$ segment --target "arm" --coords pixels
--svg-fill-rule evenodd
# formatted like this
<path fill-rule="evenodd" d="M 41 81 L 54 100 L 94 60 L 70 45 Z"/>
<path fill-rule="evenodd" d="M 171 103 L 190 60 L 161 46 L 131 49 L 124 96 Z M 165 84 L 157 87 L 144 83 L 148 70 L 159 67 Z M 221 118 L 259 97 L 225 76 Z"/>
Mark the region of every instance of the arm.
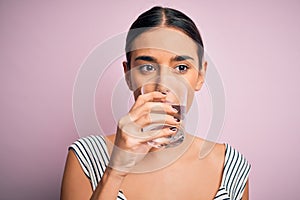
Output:
<path fill-rule="evenodd" d="M 92 191 L 91 185 L 88 179 L 83 172 L 75 154 L 71 149 L 68 153 L 63 177 L 61 191 L 61 195 L 60 199 L 63 200 L 69 200 L 73 199 L 75 200 L 84 199 L 88 199 L 91 197 Z"/>
<path fill-rule="evenodd" d="M 119 175 L 116 171 L 108 167 L 107 168 L 101 180 L 96 189 L 93 193 L 90 181 L 89 180 L 84 173 L 74 152 L 71 149 L 68 154 L 64 173 L 63 177 L 61 193 L 61 200 L 82 200 L 86 199 L 97 200 L 103 199 L 107 200 L 111 199 L 116 200 L 121 184 L 123 180 L 124 176 Z"/>
<path fill-rule="evenodd" d="M 95 190 L 93 191 L 89 180 L 85 175 L 77 158 L 73 151 L 69 151 L 62 183 L 61 198 L 63 200 L 85 200 L 90 199 L 95 200 L 106 199 L 104 200 L 116 199 L 123 180 L 133 167 L 144 158 L 151 148 L 147 142 L 151 141 L 158 138 L 162 138 L 175 134 L 174 130 L 167 127 L 158 131 L 156 130 L 151 132 L 142 132 L 140 127 L 144 127 L 151 122 L 150 112 L 153 107 L 158 107 L 162 110 L 161 113 L 167 113 L 157 122 L 166 123 L 173 127 L 181 124 L 173 117 L 178 111 L 174 109 L 170 105 L 158 102 L 152 102 L 156 99 L 165 99 L 166 95 L 159 92 L 153 92 L 144 95 L 140 95 L 129 113 L 120 119 L 118 124 L 116 137 L 114 142 L 114 146 L 110 158 L 108 165 L 102 177 Z"/>
<path fill-rule="evenodd" d="M 249 179 L 246 184 L 242 199 L 243 200 L 249 200 Z"/>
<path fill-rule="evenodd" d="M 107 200 L 111 199 L 113 200 L 117 199 L 118 193 L 121 186 L 122 182 L 125 177 L 126 176 L 121 175 L 115 170 L 109 167 L 108 166 L 101 180 L 91 198 L 91 200 Z"/>

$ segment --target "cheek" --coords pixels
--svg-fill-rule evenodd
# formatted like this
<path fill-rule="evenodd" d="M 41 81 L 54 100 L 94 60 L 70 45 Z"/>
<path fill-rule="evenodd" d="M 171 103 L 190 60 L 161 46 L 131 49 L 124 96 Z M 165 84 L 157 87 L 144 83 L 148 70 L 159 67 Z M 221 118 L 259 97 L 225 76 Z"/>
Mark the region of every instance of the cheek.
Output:
<path fill-rule="evenodd" d="M 191 74 L 190 74 L 185 77 L 185 79 L 187 83 L 191 89 L 195 90 L 197 85 L 198 75 L 195 73 Z"/>
<path fill-rule="evenodd" d="M 194 96 L 194 91 L 191 91 L 188 96 L 186 108 L 187 112 L 188 112 L 193 102 Z"/>
<path fill-rule="evenodd" d="M 133 69 L 129 72 L 127 73 L 130 73 L 130 81 L 132 86 L 132 90 L 134 91 L 142 86 L 144 81 L 144 78 L 138 74 L 138 71 L 134 69 Z"/>
<path fill-rule="evenodd" d="M 194 98 L 194 95 L 197 87 L 198 73 L 193 73 L 186 75 L 185 79 L 189 89 L 188 89 L 187 106 L 187 111 L 189 110 Z"/>
<path fill-rule="evenodd" d="M 157 72 L 153 72 L 149 74 L 146 75 L 141 73 L 138 69 L 132 69 L 130 76 L 131 81 L 133 88 L 133 90 L 137 89 L 141 87 L 150 83 L 150 84 L 156 82 L 158 77 L 159 77 Z"/>

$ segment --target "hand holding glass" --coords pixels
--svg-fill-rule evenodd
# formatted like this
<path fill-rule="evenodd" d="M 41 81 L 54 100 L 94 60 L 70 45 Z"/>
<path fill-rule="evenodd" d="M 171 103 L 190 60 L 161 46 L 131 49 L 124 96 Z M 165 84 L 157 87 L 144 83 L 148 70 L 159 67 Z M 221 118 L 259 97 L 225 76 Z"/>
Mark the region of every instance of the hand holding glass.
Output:
<path fill-rule="evenodd" d="M 184 122 L 186 113 L 187 93 L 188 93 L 186 85 L 175 76 L 169 76 L 158 79 L 160 81 L 149 81 L 141 87 L 141 94 L 145 94 L 150 92 L 157 91 L 161 92 L 166 94 L 166 101 L 162 102 L 170 105 L 179 112 L 174 115 L 174 119 L 178 121 L 180 120 L 180 124 L 178 128 L 165 123 L 153 123 L 147 126 L 142 128 L 143 133 L 144 132 L 158 130 L 169 126 L 171 128 L 176 130 L 174 135 L 167 138 L 159 138 L 152 141 L 148 142 L 149 145 L 156 148 L 164 147 L 168 148 L 169 147 L 174 147 L 182 143 L 184 139 Z M 150 116 L 155 117 L 166 117 L 167 113 L 159 113 L 154 109 L 152 109 L 150 115 Z M 161 144 L 162 139 L 167 142 Z"/>

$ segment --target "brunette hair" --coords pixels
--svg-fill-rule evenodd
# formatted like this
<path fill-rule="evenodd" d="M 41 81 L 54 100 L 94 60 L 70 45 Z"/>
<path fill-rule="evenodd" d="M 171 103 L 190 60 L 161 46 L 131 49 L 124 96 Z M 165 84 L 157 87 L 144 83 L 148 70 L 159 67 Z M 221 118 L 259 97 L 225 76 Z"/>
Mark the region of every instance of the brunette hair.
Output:
<path fill-rule="evenodd" d="M 204 48 L 202 39 L 198 29 L 195 24 L 188 16 L 181 12 L 177 10 L 170 8 L 165 8 L 156 6 L 141 14 L 132 24 L 127 35 L 126 41 L 126 45 L 125 49 L 128 66 L 130 68 L 131 45 L 135 38 L 144 32 L 152 28 L 157 27 L 170 27 L 174 28 L 183 32 L 192 39 L 194 40 L 197 46 L 198 50 L 199 65 L 199 69 L 201 69 L 202 63 L 202 59 L 204 52 Z"/>

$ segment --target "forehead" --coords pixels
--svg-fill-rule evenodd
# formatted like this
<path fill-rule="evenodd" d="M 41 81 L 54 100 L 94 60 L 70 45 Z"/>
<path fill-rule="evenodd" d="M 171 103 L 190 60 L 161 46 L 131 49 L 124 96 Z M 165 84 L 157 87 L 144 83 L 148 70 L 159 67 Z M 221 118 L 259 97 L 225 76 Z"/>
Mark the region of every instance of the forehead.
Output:
<path fill-rule="evenodd" d="M 145 32 L 140 35 L 133 41 L 131 51 L 133 51 L 143 49 L 158 49 L 169 52 L 176 55 L 188 55 L 194 58 L 198 58 L 197 51 L 197 47 L 196 43 L 192 39 L 182 32 L 172 28 L 162 27 L 158 27 L 160 28 L 153 28 Z"/>

